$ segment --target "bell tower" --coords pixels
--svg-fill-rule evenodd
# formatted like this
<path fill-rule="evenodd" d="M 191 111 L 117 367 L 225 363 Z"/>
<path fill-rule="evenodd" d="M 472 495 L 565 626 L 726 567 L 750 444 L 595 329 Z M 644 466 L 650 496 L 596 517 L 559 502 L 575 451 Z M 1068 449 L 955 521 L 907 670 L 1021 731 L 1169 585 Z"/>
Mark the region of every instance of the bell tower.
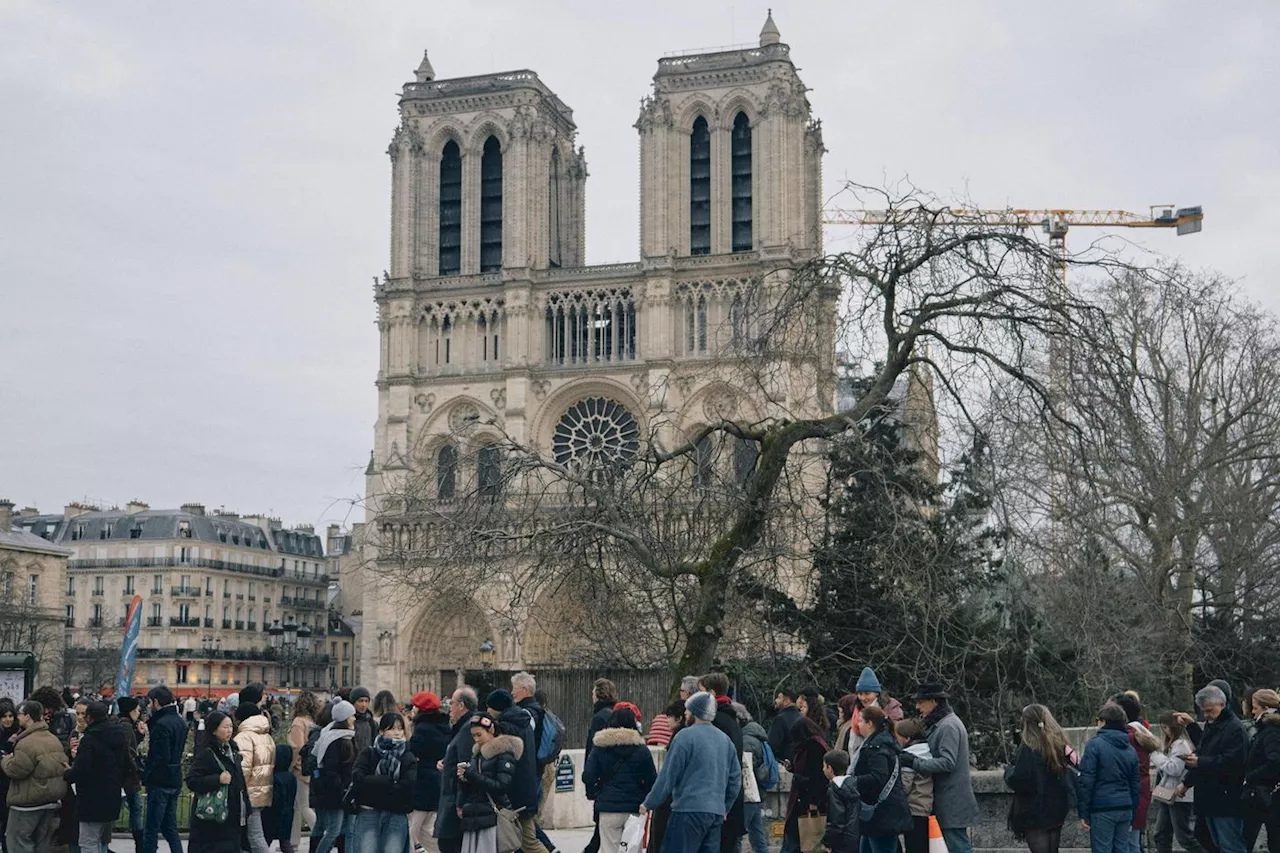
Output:
<path fill-rule="evenodd" d="M 716 255 L 785 248 L 805 254 L 821 252 L 821 157 L 824 152 L 820 123 L 812 118 L 804 87 L 770 12 L 756 46 L 719 52 L 672 55 L 660 59 L 651 95 L 643 99 L 637 127 L 641 140 L 641 252 L 643 257 Z"/>
<path fill-rule="evenodd" d="M 404 84 L 400 104 L 401 121 L 387 150 L 392 160 L 391 279 L 416 279 L 581 265 L 585 260 L 584 230 L 586 164 L 582 148 L 575 148 L 573 113 L 530 69 L 440 80 L 425 53 L 412 82 Z"/>

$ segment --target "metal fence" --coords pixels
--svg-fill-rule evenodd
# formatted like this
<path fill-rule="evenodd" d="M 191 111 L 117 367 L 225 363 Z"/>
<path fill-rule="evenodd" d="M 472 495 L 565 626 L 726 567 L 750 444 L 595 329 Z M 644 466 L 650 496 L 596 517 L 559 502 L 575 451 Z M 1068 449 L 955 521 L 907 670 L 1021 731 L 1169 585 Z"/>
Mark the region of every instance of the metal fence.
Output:
<path fill-rule="evenodd" d="M 634 704 L 641 710 L 647 731 L 649 721 L 669 704 L 672 678 L 667 670 L 535 668 L 531 670 L 537 680 L 539 690 L 545 693 L 548 707 L 563 721 L 566 730 L 565 743 L 568 748 L 584 747 L 593 712 L 592 685 L 597 678 L 607 678 L 617 685 L 620 699 Z M 510 679 L 515 671 L 499 670 L 475 670 L 466 672 L 466 683 L 476 688 L 482 702 L 489 692 L 496 688 L 510 689 Z"/>

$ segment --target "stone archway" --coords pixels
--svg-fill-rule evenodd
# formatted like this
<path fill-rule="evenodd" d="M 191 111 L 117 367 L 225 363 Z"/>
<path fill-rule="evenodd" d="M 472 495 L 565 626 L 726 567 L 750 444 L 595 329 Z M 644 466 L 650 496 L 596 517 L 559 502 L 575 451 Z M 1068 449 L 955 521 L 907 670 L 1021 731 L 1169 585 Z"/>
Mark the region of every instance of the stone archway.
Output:
<path fill-rule="evenodd" d="M 494 632 L 484 612 L 474 599 L 464 594 L 451 593 L 428 604 L 417 618 L 412 629 L 406 664 L 410 694 L 425 690 L 440 692 L 453 675 L 480 667 L 479 648 L 485 640 L 494 638 Z"/>
<path fill-rule="evenodd" d="M 572 660 L 575 652 L 579 650 L 582 641 L 566 628 L 577 623 L 582 614 L 581 606 L 560 587 L 556 586 L 540 591 L 526 617 L 523 632 L 522 661 L 526 667 L 562 665 Z"/>

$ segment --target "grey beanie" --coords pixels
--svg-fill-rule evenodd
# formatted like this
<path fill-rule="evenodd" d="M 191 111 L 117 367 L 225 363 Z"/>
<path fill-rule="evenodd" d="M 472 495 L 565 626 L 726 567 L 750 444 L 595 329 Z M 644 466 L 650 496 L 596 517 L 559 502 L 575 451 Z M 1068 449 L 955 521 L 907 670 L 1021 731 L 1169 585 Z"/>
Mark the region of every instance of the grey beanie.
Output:
<path fill-rule="evenodd" d="M 696 718 L 708 722 L 714 720 L 716 713 L 716 699 L 708 692 L 699 692 L 690 696 L 685 703 L 685 709 Z"/>
<path fill-rule="evenodd" d="M 355 716 L 355 711 L 354 706 L 349 702 L 344 700 L 336 703 L 333 707 L 331 714 L 334 722 L 341 723 Z"/>

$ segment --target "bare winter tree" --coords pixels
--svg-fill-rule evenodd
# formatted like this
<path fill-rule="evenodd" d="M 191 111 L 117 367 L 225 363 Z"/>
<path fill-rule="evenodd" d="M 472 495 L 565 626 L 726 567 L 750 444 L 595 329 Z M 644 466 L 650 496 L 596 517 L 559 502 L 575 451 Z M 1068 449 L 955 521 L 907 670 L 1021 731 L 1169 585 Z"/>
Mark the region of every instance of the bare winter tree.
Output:
<path fill-rule="evenodd" d="M 40 673 L 47 678 L 52 677 L 62 658 L 64 642 L 64 617 L 62 613 L 32 602 L 25 588 L 20 586 L 30 574 L 43 574 L 40 563 L 29 563 L 23 553 L 0 549 L 0 610 L 4 615 L 0 622 L 0 648 L 33 652 L 37 660 Z"/>
<path fill-rule="evenodd" d="M 826 442 L 863 433 L 895 395 L 918 401 L 924 448 L 937 452 L 932 430 L 934 394 L 965 418 L 992 383 L 1008 380 L 1046 411 L 1052 400 L 1043 378 L 1048 341 L 1074 341 L 1092 327 L 1090 306 L 1061 289 L 1046 246 L 1022 230 L 959 217 L 928 195 L 853 187 L 867 205 L 889 209 L 888 224 L 858 232 L 854 247 L 794 269 L 777 269 L 744 287 L 717 333 L 726 346 L 724 358 L 697 370 L 738 393 L 702 425 L 691 429 L 679 421 L 680 365 L 648 389 L 651 410 L 614 449 L 587 446 L 563 453 L 504 437 L 501 457 L 461 458 L 477 472 L 475 489 L 440 503 L 440 471 L 414 473 L 394 493 L 377 497 L 381 515 L 377 532 L 380 570 L 410 592 L 502 584 L 508 614 L 520 612 L 550 588 L 562 591 L 575 612 L 544 614 L 590 645 L 594 656 L 634 664 L 666 664 L 676 673 L 707 671 L 729 638 L 733 655 L 798 652 L 789 640 L 751 629 L 801 604 L 811 595 L 811 552 L 822 525 Z M 861 381 L 837 393 L 840 368 L 861 371 Z M 461 438 L 472 430 L 502 431 L 502 424 L 458 424 Z"/>

